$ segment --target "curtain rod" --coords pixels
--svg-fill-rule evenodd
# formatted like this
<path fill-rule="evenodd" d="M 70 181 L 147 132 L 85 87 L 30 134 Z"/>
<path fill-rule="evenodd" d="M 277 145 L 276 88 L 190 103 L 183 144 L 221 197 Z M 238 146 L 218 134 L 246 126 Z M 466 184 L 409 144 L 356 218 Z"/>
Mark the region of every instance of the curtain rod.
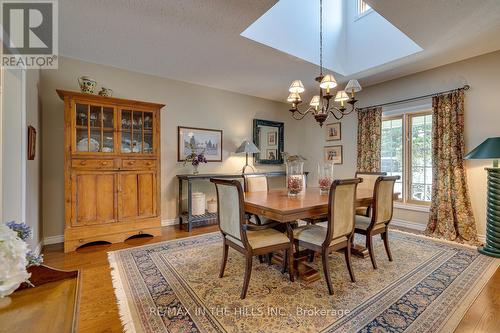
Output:
<path fill-rule="evenodd" d="M 454 89 L 426 95 L 410 98 L 405 99 L 401 100 L 393 101 L 376 105 L 357 108 L 357 110 L 361 110 L 371 108 L 400 104 L 413 101 L 419 100 L 442 95 L 449 93 L 463 90 L 466 91 L 470 89 L 470 85 L 465 84 L 463 87 Z"/>

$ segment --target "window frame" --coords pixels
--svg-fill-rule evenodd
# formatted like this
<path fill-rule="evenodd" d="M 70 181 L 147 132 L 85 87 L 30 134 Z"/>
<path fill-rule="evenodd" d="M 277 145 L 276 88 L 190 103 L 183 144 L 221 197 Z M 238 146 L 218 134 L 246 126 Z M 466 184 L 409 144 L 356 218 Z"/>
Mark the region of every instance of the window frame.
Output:
<path fill-rule="evenodd" d="M 367 3 L 363 0 L 357 0 L 356 3 L 356 10 L 355 21 L 373 12 L 373 8 Z M 361 9 L 363 5 L 364 2 L 365 6 L 368 6 L 369 8 L 362 12 L 361 13 Z"/>
<path fill-rule="evenodd" d="M 415 200 L 411 199 L 410 192 L 412 178 L 411 167 L 412 151 L 411 147 L 412 143 L 411 139 L 412 135 L 412 131 L 411 122 L 413 118 L 422 116 L 433 115 L 432 110 L 427 109 L 419 111 L 411 112 L 392 113 L 382 116 L 382 121 L 387 121 L 401 119 L 402 121 L 402 139 L 403 169 L 402 192 L 400 196 L 396 201 L 401 204 L 422 207 L 430 207 L 431 203 L 430 201 Z"/>

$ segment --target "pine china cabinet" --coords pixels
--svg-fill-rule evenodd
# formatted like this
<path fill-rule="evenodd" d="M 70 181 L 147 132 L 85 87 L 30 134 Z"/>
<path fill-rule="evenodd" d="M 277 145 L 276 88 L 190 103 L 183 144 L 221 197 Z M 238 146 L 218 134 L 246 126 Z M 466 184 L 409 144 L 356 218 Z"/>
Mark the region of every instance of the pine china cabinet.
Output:
<path fill-rule="evenodd" d="M 65 124 L 65 236 L 64 248 L 65 252 L 73 251 L 80 246 L 94 241 L 121 242 L 132 236 L 140 234 L 160 235 L 160 110 L 165 105 L 58 90 L 56 91 L 65 104 L 64 120 Z"/>

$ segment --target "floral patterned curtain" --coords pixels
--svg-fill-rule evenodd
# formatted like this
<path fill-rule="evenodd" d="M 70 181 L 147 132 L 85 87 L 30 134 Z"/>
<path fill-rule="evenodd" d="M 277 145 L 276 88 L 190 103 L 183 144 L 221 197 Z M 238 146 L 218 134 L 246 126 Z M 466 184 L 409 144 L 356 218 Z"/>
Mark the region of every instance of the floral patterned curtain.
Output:
<path fill-rule="evenodd" d="M 382 113 L 382 107 L 375 107 L 359 110 L 358 113 L 358 137 L 357 160 L 357 172 L 379 172 L 381 165 L 381 135 Z"/>
<path fill-rule="evenodd" d="M 478 243 L 476 227 L 468 192 L 464 162 L 464 91 L 457 91 L 452 93 L 433 97 L 433 124 L 432 143 L 433 157 L 432 161 L 433 169 L 432 202 L 426 234 L 440 238 L 474 244 Z"/>

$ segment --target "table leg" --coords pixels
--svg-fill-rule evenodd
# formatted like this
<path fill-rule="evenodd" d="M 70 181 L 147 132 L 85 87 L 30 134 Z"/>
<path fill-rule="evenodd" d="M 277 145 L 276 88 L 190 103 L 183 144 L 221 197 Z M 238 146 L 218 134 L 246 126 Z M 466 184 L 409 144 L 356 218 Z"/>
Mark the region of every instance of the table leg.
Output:
<path fill-rule="evenodd" d="M 190 179 L 188 181 L 188 222 L 188 232 L 191 232 L 192 228 L 192 199 L 192 183 Z"/>
<path fill-rule="evenodd" d="M 351 251 L 352 255 L 359 257 L 364 259 L 369 257 L 369 253 L 367 248 L 364 246 L 357 244 L 352 243 L 351 247 Z"/>
<path fill-rule="evenodd" d="M 178 194 L 178 205 L 179 223 L 180 228 L 182 231 L 182 222 L 183 224 L 182 217 L 182 212 L 183 214 L 182 205 L 182 197 L 183 185 L 182 187 L 183 180 L 181 179 L 179 179 Z"/>

